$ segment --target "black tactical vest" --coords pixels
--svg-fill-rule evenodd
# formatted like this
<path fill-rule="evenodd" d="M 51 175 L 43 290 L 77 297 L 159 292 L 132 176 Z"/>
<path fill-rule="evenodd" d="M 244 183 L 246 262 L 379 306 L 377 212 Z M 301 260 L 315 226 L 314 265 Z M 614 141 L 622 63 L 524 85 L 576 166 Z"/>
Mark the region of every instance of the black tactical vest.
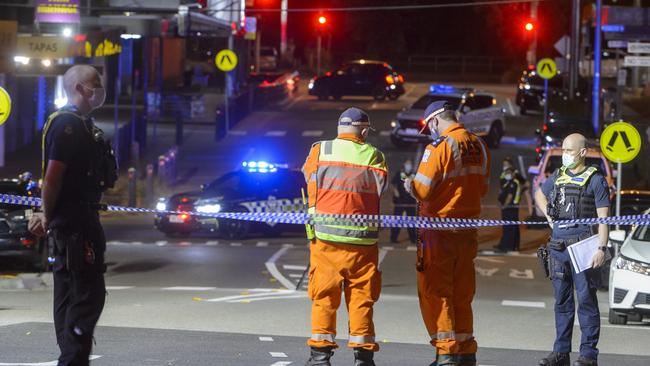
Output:
<path fill-rule="evenodd" d="M 567 167 L 562 167 L 559 171 L 552 190 L 548 204 L 548 212 L 553 220 L 566 220 L 582 218 L 593 218 L 597 217 L 595 202 L 595 198 L 593 192 L 587 192 L 588 185 L 591 178 L 598 169 L 594 167 L 590 167 L 577 176 L 571 176 L 566 173 Z"/>

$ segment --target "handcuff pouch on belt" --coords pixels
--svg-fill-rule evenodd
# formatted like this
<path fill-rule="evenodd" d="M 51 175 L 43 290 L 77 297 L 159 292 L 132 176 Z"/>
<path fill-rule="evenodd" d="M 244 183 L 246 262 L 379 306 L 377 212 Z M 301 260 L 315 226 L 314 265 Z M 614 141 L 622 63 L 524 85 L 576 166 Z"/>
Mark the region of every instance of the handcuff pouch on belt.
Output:
<path fill-rule="evenodd" d="M 92 243 L 84 238 L 84 235 L 78 232 L 67 232 L 55 229 L 50 231 L 47 238 L 51 257 L 55 258 L 54 265 L 54 270 L 58 269 L 57 267 L 66 269 L 75 272 L 85 271 L 94 267 L 96 260 L 95 252 Z"/>
<path fill-rule="evenodd" d="M 537 256 L 541 266 L 545 274 L 546 278 L 550 278 L 550 272 L 549 253 L 547 248 L 543 246 L 540 246 L 537 251 Z"/>

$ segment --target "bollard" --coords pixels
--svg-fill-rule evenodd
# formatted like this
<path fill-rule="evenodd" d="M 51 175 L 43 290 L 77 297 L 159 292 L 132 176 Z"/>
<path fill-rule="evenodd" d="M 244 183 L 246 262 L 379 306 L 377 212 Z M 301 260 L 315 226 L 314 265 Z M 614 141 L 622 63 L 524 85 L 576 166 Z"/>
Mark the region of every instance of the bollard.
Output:
<path fill-rule="evenodd" d="M 148 206 L 153 205 L 154 199 L 155 201 L 154 194 L 154 168 L 152 164 L 148 164 L 146 167 L 146 202 Z"/>
<path fill-rule="evenodd" d="M 162 154 L 158 158 L 158 173 L 157 171 L 159 185 L 160 184 L 165 184 L 166 173 L 165 158 Z"/>
<path fill-rule="evenodd" d="M 132 167 L 128 169 L 128 204 L 131 208 L 136 206 L 136 198 L 137 200 L 136 193 L 136 169 Z"/>

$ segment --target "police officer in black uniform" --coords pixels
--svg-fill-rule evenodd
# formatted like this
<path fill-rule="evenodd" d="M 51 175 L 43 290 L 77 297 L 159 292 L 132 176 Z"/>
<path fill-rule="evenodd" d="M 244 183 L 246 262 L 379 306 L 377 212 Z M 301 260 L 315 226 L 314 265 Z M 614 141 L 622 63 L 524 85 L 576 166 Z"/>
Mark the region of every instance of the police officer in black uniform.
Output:
<path fill-rule="evenodd" d="M 414 179 L 415 174 L 412 160 L 406 160 L 401 171 L 395 174 L 391 182 L 393 189 L 393 200 L 394 208 L 393 215 L 398 216 L 405 214 L 408 216 L 416 216 L 416 200 L 405 190 L 403 182 L 406 178 Z M 415 244 L 417 240 L 417 229 L 409 228 L 407 230 L 410 242 Z M 391 228 L 391 243 L 397 243 L 401 228 Z"/>
<path fill-rule="evenodd" d="M 516 171 L 512 168 L 506 168 L 503 172 L 502 177 L 502 181 L 498 198 L 501 208 L 502 216 L 502 220 L 511 221 L 519 221 L 519 205 L 522 194 L 522 186 L 520 182 L 515 176 Z M 500 243 L 494 248 L 500 251 L 515 251 L 519 250 L 520 240 L 520 229 L 518 225 L 504 225 Z"/>
<path fill-rule="evenodd" d="M 603 266 L 608 238 L 608 228 L 606 224 L 598 225 L 598 235 L 599 247 L 593 254 L 591 261 L 592 268 L 577 274 L 573 269 L 567 247 L 593 235 L 593 227 L 589 225 L 566 224 L 562 225 L 552 222 L 558 220 L 568 220 L 582 218 L 607 217 L 609 213 L 609 188 L 605 177 L 594 167 L 585 166 L 586 138 L 579 134 L 570 134 L 563 142 L 563 166 L 549 177 L 536 193 L 535 198 L 539 210 L 545 213 L 553 229 L 551 239 L 547 246 L 549 262 L 548 267 L 554 290 L 555 308 L 556 337 L 553 350 L 548 356 L 539 361 L 540 366 L 570 366 L 571 339 L 574 325 L 575 299 L 578 303 L 578 318 L 582 335 L 580 345 L 580 356 L 573 366 L 597 366 L 598 351 L 597 346 L 600 333 L 600 316 L 597 298 L 597 291 L 600 277 L 597 268 Z"/>
<path fill-rule="evenodd" d="M 94 329 L 103 309 L 105 298 L 104 266 L 105 239 L 98 213 L 102 192 L 113 185 L 117 177 L 115 160 L 109 145 L 104 141 L 102 131 L 95 126 L 87 115 L 104 103 L 105 93 L 100 76 L 96 69 L 87 65 L 78 65 L 70 68 L 64 75 L 64 86 L 69 103 L 49 117 L 43 131 L 43 168 L 44 180 L 42 194 L 43 215 L 40 230 L 46 232 L 52 263 L 54 282 L 54 320 L 57 342 L 60 349 L 59 366 L 83 366 L 89 364 Z"/>

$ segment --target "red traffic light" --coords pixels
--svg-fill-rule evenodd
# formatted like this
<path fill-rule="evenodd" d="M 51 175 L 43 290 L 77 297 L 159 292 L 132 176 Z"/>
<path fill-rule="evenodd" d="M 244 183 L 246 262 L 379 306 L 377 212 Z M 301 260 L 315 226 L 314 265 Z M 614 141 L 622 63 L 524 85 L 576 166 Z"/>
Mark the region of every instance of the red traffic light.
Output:
<path fill-rule="evenodd" d="M 528 32 L 530 32 L 534 30 L 535 28 L 534 24 L 531 22 L 526 22 L 524 26 L 524 29 Z"/>
<path fill-rule="evenodd" d="M 327 22 L 327 18 L 324 16 L 320 16 L 318 19 L 318 23 L 322 25 L 326 23 Z"/>

